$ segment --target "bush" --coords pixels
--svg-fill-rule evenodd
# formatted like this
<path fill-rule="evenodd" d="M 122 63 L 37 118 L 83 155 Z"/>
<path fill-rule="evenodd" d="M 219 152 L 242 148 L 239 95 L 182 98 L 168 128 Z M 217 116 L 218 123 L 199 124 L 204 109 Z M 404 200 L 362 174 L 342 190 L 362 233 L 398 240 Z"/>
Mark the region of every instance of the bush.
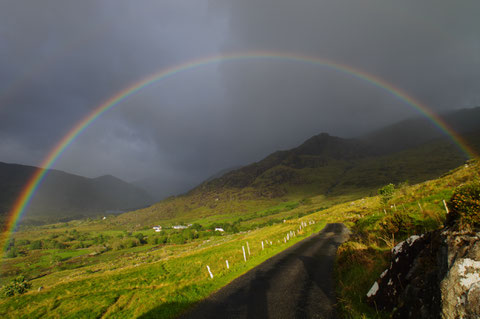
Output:
<path fill-rule="evenodd" d="M 174 234 L 168 238 L 168 240 L 170 243 L 177 244 L 184 244 L 185 242 L 185 240 L 181 234 Z"/>
<path fill-rule="evenodd" d="M 472 183 L 464 185 L 456 189 L 448 203 L 448 207 L 450 212 L 447 216 L 447 225 L 452 225 L 457 223 L 461 226 L 464 225 L 468 225 L 475 228 L 480 226 L 480 182 L 477 181 Z"/>
<path fill-rule="evenodd" d="M 157 245 L 158 243 L 158 237 L 156 236 L 149 236 L 147 242 L 149 243 L 147 244 L 153 245 Z"/>
<path fill-rule="evenodd" d="M 30 249 L 33 250 L 42 249 L 43 245 L 42 241 L 40 240 L 37 240 L 33 241 L 30 245 Z"/>
<path fill-rule="evenodd" d="M 18 256 L 19 255 L 18 250 L 14 247 L 12 247 L 7 251 L 6 256 L 8 258 L 14 258 Z"/>
<path fill-rule="evenodd" d="M 414 232 L 414 225 L 413 220 L 407 213 L 403 212 L 395 212 L 394 214 L 386 216 L 382 222 L 382 228 L 389 234 L 393 234 L 403 236 L 407 235 Z"/>
<path fill-rule="evenodd" d="M 146 237 L 141 233 L 139 233 L 134 236 L 134 237 L 138 239 L 140 244 L 146 244 L 147 242 Z"/>
<path fill-rule="evenodd" d="M 125 249 L 125 245 L 122 240 L 118 240 L 114 241 L 111 245 L 112 249 L 115 250 L 120 250 Z"/>
<path fill-rule="evenodd" d="M 125 245 L 127 248 L 131 248 L 135 247 L 140 246 L 140 241 L 136 238 L 132 238 L 124 240 Z"/>
<path fill-rule="evenodd" d="M 395 191 L 395 186 L 391 183 L 383 187 L 378 190 L 378 194 L 380 195 L 382 203 L 385 205 L 387 204 L 390 199 L 392 199 Z"/>
<path fill-rule="evenodd" d="M 22 294 L 26 292 L 31 288 L 31 284 L 27 281 L 25 279 L 23 276 L 19 276 L 11 281 L 11 282 L 2 287 L 1 294 L 4 296 L 8 297 Z"/>

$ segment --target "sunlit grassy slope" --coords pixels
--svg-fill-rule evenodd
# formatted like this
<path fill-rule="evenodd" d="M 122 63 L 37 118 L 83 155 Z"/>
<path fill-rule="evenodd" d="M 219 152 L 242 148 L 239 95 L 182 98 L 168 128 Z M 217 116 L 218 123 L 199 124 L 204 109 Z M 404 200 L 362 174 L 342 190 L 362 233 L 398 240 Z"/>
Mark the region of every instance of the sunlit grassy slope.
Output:
<path fill-rule="evenodd" d="M 388 183 L 401 183 L 407 181 L 412 184 L 438 177 L 442 173 L 460 165 L 465 161 L 465 155 L 450 140 L 443 138 L 397 152 L 377 153 L 368 145 L 356 140 L 341 139 L 322 134 L 307 141 L 296 149 L 274 153 L 261 161 L 229 173 L 220 178 L 206 182 L 185 195 L 170 198 L 146 208 L 118 216 L 112 223 L 119 226 L 137 229 L 157 223 L 210 220 L 214 221 L 227 220 L 232 222 L 247 214 L 251 214 L 287 202 L 300 202 L 307 198 L 322 194 L 324 207 L 347 200 L 351 200 L 375 194 L 378 188 Z M 466 140 L 476 149 L 480 149 L 480 131 L 465 135 Z"/>
<path fill-rule="evenodd" d="M 314 196 L 300 202 L 291 202 L 278 205 L 268 210 L 260 210 L 239 224 L 246 231 L 221 235 L 204 232 L 204 237 L 194 238 L 183 244 L 150 244 L 148 238 L 155 238 L 154 230 L 144 229 L 140 232 L 147 237 L 147 243 L 131 247 L 113 248 L 118 240 L 131 240 L 137 233 L 128 234 L 109 220 L 79 221 L 40 227 L 28 227 L 16 234 L 15 238 L 19 248 L 19 256 L 12 258 L 4 258 L 2 264 L 3 282 L 7 282 L 17 274 L 25 274 L 33 285 L 32 289 L 23 295 L 0 299 L 0 316 L 13 318 L 28 317 L 87 318 L 104 316 L 119 318 L 142 317 L 172 317 L 226 284 L 236 277 L 289 246 L 322 228 L 326 223 L 340 221 L 351 227 L 353 232 L 352 240 L 340 247 L 337 265 L 337 284 L 341 310 L 348 317 L 358 317 L 365 313 L 369 317 L 382 316 L 363 304 L 363 297 L 375 278 L 385 267 L 389 249 L 396 242 L 412 233 L 421 232 L 438 227 L 444 218 L 443 199 L 448 199 L 454 188 L 478 176 L 479 166 L 475 162 L 455 170 L 438 179 L 411 186 L 404 185 L 398 188 L 394 197 L 385 208 L 376 195 L 325 207 L 325 196 Z M 65 243 L 68 247 L 53 249 L 25 250 L 23 255 L 21 242 L 39 240 L 50 244 L 54 241 Z M 390 232 L 395 232 L 395 208 L 408 216 L 408 230 L 395 235 L 393 240 Z M 277 224 L 257 226 L 264 221 L 274 218 L 279 220 Z M 285 236 L 292 230 L 297 235 L 285 243 Z M 300 223 L 316 221 L 299 231 Z M 209 277 L 206 265 L 211 267 L 214 278 Z M 88 248 L 72 248 L 81 242 Z M 246 249 L 247 263 L 243 258 L 242 246 Z M 230 270 L 226 266 L 226 260 L 230 261 Z M 264 250 L 260 247 L 263 240 Z"/>
<path fill-rule="evenodd" d="M 381 204 L 379 200 L 358 210 L 358 215 L 354 222 L 349 223 L 352 233 L 350 240 L 340 246 L 337 253 L 336 270 L 337 290 L 340 311 L 344 318 L 388 318 L 390 314 L 380 313 L 365 304 L 365 298 L 366 294 L 380 274 L 387 268 L 390 261 L 391 249 L 399 242 L 414 234 L 420 234 L 443 227 L 446 212 L 443 200 L 448 202 L 455 188 L 466 183 L 480 180 L 480 164 L 472 161 L 467 164 L 451 171 L 440 178 L 428 181 L 412 186 L 400 185 L 395 192 L 394 196 L 385 204 Z"/>

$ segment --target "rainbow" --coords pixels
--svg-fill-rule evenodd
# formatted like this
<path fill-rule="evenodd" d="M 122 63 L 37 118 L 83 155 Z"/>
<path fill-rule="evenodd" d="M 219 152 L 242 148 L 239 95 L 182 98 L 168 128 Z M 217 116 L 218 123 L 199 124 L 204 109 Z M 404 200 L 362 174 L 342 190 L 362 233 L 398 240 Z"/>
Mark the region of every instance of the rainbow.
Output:
<path fill-rule="evenodd" d="M 384 80 L 359 69 L 343 64 L 336 63 L 326 59 L 298 54 L 288 53 L 262 52 L 252 52 L 225 54 L 198 59 L 161 70 L 125 88 L 98 106 L 72 128 L 56 145 L 50 152 L 30 179 L 15 202 L 12 210 L 8 216 L 5 230 L 2 234 L 2 245 L 5 251 L 9 237 L 16 228 L 18 223 L 47 172 L 55 163 L 69 145 L 93 122 L 103 114 L 116 106 L 126 99 L 156 82 L 170 77 L 182 72 L 187 71 L 216 63 L 239 60 L 262 59 L 307 63 L 316 66 L 324 67 L 353 77 L 367 82 L 376 87 L 386 91 L 401 101 L 417 110 L 423 115 L 429 119 L 441 130 L 452 139 L 469 158 L 477 157 L 475 153 L 452 128 L 426 106 L 403 91 Z"/>

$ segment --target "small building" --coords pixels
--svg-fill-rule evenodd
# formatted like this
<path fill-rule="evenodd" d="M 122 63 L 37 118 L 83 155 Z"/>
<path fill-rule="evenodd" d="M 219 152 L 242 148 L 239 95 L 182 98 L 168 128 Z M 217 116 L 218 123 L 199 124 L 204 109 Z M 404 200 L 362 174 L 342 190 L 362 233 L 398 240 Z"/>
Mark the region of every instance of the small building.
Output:
<path fill-rule="evenodd" d="M 176 225 L 171 228 L 178 230 L 189 228 L 187 227 L 189 226 L 182 225 Z"/>
<path fill-rule="evenodd" d="M 224 232 L 224 229 L 219 227 L 217 227 L 216 226 L 215 231 Z"/>
<path fill-rule="evenodd" d="M 162 231 L 162 227 L 160 226 L 154 226 L 153 228 L 155 232 L 161 232 Z"/>

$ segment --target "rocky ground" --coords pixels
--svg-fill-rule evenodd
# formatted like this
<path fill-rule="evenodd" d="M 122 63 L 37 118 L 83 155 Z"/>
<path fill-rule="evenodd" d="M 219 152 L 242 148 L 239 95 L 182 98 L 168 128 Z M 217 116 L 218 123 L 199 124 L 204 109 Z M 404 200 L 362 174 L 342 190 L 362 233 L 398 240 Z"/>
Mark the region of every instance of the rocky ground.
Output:
<path fill-rule="evenodd" d="M 390 265 L 373 285 L 367 295 L 368 302 L 375 308 L 393 312 L 393 318 L 480 318 L 480 233 L 469 231 L 459 231 L 449 227 L 421 235 L 415 235 L 400 243 L 392 251 L 392 260 Z"/>

